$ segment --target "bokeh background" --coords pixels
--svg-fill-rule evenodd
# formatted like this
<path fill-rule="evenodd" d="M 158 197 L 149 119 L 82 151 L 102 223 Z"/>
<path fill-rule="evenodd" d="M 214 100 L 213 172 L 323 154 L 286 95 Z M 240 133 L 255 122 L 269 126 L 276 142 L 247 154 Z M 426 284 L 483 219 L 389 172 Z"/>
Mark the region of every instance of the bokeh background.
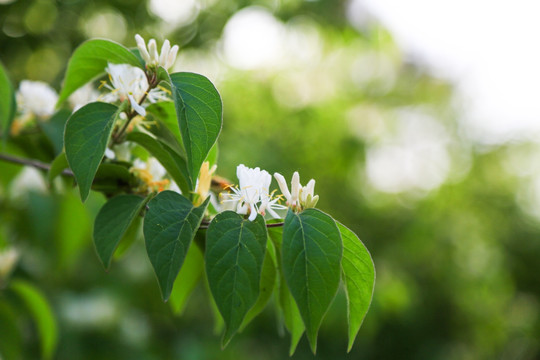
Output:
<path fill-rule="evenodd" d="M 224 102 L 224 125 L 220 141 L 219 175 L 233 179 L 237 163 L 282 173 L 288 178 L 297 169 L 304 183 L 314 177 L 321 207 L 357 233 L 371 251 L 378 273 L 373 303 L 351 353 L 346 354 L 347 334 L 344 296 L 340 292 L 321 328 L 317 359 L 536 359 L 540 357 L 540 162 L 536 84 L 539 79 L 529 66 L 539 45 L 527 41 L 535 28 L 517 15 L 535 14 L 516 5 L 517 14 L 493 1 L 466 9 L 463 2 L 327 0 L 200 0 L 93 0 L 0 0 L 0 57 L 16 87 L 22 79 L 43 80 L 59 90 L 68 58 L 76 46 L 88 38 L 105 37 L 133 47 L 135 33 L 182 46 L 174 70 L 200 72 L 216 83 Z M 51 193 L 32 171 L 0 162 L 0 244 L 14 246 L 22 253 L 12 278 L 26 279 L 36 285 L 50 301 L 60 331 L 56 359 L 285 359 L 290 340 L 276 322 L 272 304 L 222 351 L 203 285 L 197 288 L 181 317 L 163 303 L 140 238 L 105 274 L 91 243 L 92 221 L 105 199 L 96 193 L 83 206 L 74 191 Z M 39 338 L 33 321 L 13 294 L 0 291 L 0 328 L 0 352 L 6 359 L 39 357 Z M 304 337 L 292 359 L 314 358 Z M 514 37 L 512 24 L 522 24 Z"/>

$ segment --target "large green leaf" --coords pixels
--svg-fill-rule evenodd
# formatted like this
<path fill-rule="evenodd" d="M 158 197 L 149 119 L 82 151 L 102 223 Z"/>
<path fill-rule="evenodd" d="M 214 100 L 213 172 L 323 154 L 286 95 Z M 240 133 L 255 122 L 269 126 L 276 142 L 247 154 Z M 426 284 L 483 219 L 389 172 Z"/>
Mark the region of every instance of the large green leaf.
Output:
<path fill-rule="evenodd" d="M 313 352 L 316 353 L 317 334 L 323 318 L 336 294 L 340 281 L 342 250 L 342 242 L 339 230 L 334 220 L 329 216 L 317 209 L 308 209 L 297 215 L 290 209 L 286 217 L 283 232 L 282 254 L 283 268 L 283 273 L 289 288 L 297 304 L 306 328 L 306 333 Z"/>
<path fill-rule="evenodd" d="M 188 166 L 193 185 L 194 184 L 199 172 L 201 166 L 216 141 L 221 130 L 222 122 L 222 104 L 220 96 L 217 90 L 211 82 L 205 77 L 198 74 L 182 72 L 171 74 L 171 86 L 178 120 L 183 142 L 188 158 Z"/>
<path fill-rule="evenodd" d="M 198 229 L 209 201 L 209 197 L 201 206 L 195 207 L 186 197 L 171 191 L 163 191 L 148 203 L 148 210 L 144 220 L 143 230 L 145 239 L 147 252 L 157 277 L 164 301 L 168 300 L 172 290 L 174 282 L 181 268 L 190 245 Z"/>
<path fill-rule="evenodd" d="M 73 114 L 67 121 L 64 136 L 65 151 L 68 162 L 78 183 L 82 201 L 85 201 L 89 193 L 95 175 L 104 155 L 113 127 L 118 111 L 117 107 L 107 103 L 95 102 L 86 105 Z"/>
<path fill-rule="evenodd" d="M 348 319 L 349 325 L 348 334 L 349 338 L 348 345 L 348 351 L 350 351 L 354 343 L 355 338 L 359 330 L 371 303 L 374 289 L 375 279 L 375 268 L 370 254 L 367 249 L 357 236 L 349 229 L 337 221 L 343 242 L 343 249 L 342 270 L 344 276 L 348 307 Z"/>
<path fill-rule="evenodd" d="M 265 222 L 262 216 L 258 215 L 254 221 L 247 220 L 237 213 L 230 211 L 226 211 L 219 214 L 212 220 L 207 231 L 205 259 L 207 276 L 212 295 L 225 322 L 225 330 L 222 342 L 223 347 L 227 344 L 240 327 L 244 318 L 251 307 L 256 303 L 259 293 L 262 266 L 265 254 L 267 235 Z"/>
<path fill-rule="evenodd" d="M 0 132 L 3 138 L 6 138 L 9 132 L 9 128 L 12 120 L 15 114 L 16 108 L 15 96 L 13 87 L 9 78 L 2 63 L 0 63 Z"/>
<path fill-rule="evenodd" d="M 76 90 L 90 81 L 105 73 L 105 69 L 108 63 L 123 64 L 127 64 L 144 69 L 144 64 L 141 63 L 140 59 L 129 50 L 123 46 L 113 41 L 100 39 L 93 39 L 85 42 L 76 48 L 68 64 L 62 90 L 57 104 L 61 104 L 64 101 Z"/>
<path fill-rule="evenodd" d="M 258 315 L 259 315 L 266 306 L 272 295 L 276 281 L 276 267 L 275 250 L 271 241 L 267 241 L 267 247 L 262 267 L 259 294 L 258 298 L 256 302 L 246 315 L 239 330 L 241 331 Z"/>
<path fill-rule="evenodd" d="M 190 295 L 194 290 L 202 275 L 204 268 L 203 264 L 204 260 L 203 255 L 199 247 L 194 245 L 195 246 L 190 246 L 181 269 L 175 281 L 170 297 L 169 302 L 172 309 L 176 314 L 181 314 L 183 311 Z"/>
<path fill-rule="evenodd" d="M 183 194 L 190 194 L 191 185 L 185 160 L 169 146 L 163 142 L 148 135 L 140 132 L 132 132 L 127 136 L 127 140 L 138 144 L 150 152 L 164 167 L 179 187 Z"/>
<path fill-rule="evenodd" d="M 30 312 L 36 324 L 40 338 L 42 355 L 44 359 L 50 359 L 53 355 L 57 344 L 58 334 L 56 322 L 51 308 L 43 294 L 34 286 L 27 282 L 19 280 L 15 280 L 10 283 L 11 288 L 23 301 Z"/>
<path fill-rule="evenodd" d="M 278 290 L 276 294 L 277 301 L 284 324 L 291 335 L 291 340 L 289 352 L 290 357 L 294 354 L 305 328 L 300 312 L 287 286 L 283 273 L 281 257 L 281 249 L 283 233 L 283 227 L 273 227 L 268 229 L 269 236 L 274 244 L 276 251 L 276 260 L 278 265 L 279 273 Z"/>
<path fill-rule="evenodd" d="M 129 194 L 123 194 L 111 198 L 100 210 L 95 219 L 94 226 L 93 237 L 96 250 L 99 257 L 105 268 L 109 268 L 113 255 L 120 241 L 128 229 L 140 212 L 145 202 L 143 197 Z"/>

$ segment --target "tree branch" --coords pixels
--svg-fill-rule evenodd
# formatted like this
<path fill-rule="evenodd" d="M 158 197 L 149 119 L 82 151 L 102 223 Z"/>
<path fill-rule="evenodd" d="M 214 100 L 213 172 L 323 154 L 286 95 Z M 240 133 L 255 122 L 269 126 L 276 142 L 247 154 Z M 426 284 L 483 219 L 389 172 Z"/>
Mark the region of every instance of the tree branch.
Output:
<path fill-rule="evenodd" d="M 32 159 L 28 159 L 0 153 L 0 160 L 16 164 L 24 165 L 33 167 L 45 171 L 49 171 L 52 165 L 36 160 Z M 73 177 L 74 176 L 73 172 L 69 169 L 64 169 L 61 174 L 67 176 Z"/>

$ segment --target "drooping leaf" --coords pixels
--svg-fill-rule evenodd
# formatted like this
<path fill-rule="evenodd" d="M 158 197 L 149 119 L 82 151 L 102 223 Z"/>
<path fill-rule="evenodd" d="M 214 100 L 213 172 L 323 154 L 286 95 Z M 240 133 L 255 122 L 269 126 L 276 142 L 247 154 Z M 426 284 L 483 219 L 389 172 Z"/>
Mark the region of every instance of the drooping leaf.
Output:
<path fill-rule="evenodd" d="M 143 231 L 148 255 L 157 277 L 163 299 L 167 301 L 171 293 L 174 282 L 181 268 L 190 245 L 200 224 L 209 201 L 209 197 L 201 206 L 195 207 L 186 197 L 171 191 L 162 191 L 148 203 L 148 210 L 144 220 Z"/>
<path fill-rule="evenodd" d="M 3 138 L 5 139 L 9 133 L 9 129 L 14 116 L 16 111 L 15 93 L 13 87 L 5 69 L 2 63 L 0 63 L 0 132 Z"/>
<path fill-rule="evenodd" d="M 95 219 L 93 235 L 94 244 L 98 255 L 104 267 L 108 269 L 110 265 L 113 255 L 120 241 L 128 229 L 140 212 L 145 203 L 144 198 L 136 195 L 126 194 L 118 195 L 110 199 L 100 210 Z"/>
<path fill-rule="evenodd" d="M 287 286 L 283 273 L 281 255 L 281 249 L 283 233 L 283 227 L 273 227 L 268 229 L 269 236 L 274 244 L 276 251 L 276 259 L 278 266 L 279 273 L 278 284 L 278 290 L 276 294 L 277 304 L 284 323 L 291 336 L 291 340 L 289 354 L 291 356 L 293 355 L 304 332 L 305 328 L 300 312 Z"/>
<path fill-rule="evenodd" d="M 190 194 L 191 185 L 185 160 L 177 153 L 166 144 L 157 139 L 155 139 L 148 135 L 140 132 L 132 132 L 127 136 L 127 140 L 138 144 L 147 150 L 160 162 L 180 188 L 183 194 Z"/>
<path fill-rule="evenodd" d="M 89 193 L 94 177 L 103 157 L 110 137 L 112 132 L 114 122 L 117 116 L 118 108 L 111 104 L 99 102 L 95 102 L 86 105 L 73 114 L 67 121 L 64 135 L 65 151 L 68 162 L 78 184 L 82 201 L 85 201 Z"/>
<path fill-rule="evenodd" d="M 121 64 L 127 64 L 144 69 L 144 65 L 130 50 L 119 44 L 109 40 L 97 39 L 94 39 L 83 42 L 80 46 L 76 48 L 72 56 L 69 61 L 62 89 L 57 104 L 59 105 L 69 97 L 76 90 L 90 81 L 105 73 L 105 69 L 108 63 Z"/>
<path fill-rule="evenodd" d="M 348 335 L 349 339 L 348 344 L 348 351 L 350 351 L 354 343 L 355 338 L 359 330 L 371 303 L 374 289 L 375 279 L 375 268 L 370 254 L 367 249 L 354 232 L 340 223 L 336 222 L 340 231 L 343 242 L 343 251 L 342 268 L 347 296 L 348 312 Z"/>
<path fill-rule="evenodd" d="M 205 258 L 207 278 L 214 299 L 225 322 L 225 330 L 221 345 L 225 347 L 232 337 L 238 330 L 244 318 L 249 310 L 256 302 L 259 294 L 261 273 L 266 247 L 267 234 L 264 219 L 259 214 L 254 221 L 245 220 L 241 215 L 231 211 L 226 211 L 217 215 L 211 222 L 207 231 Z"/>
<path fill-rule="evenodd" d="M 239 331 L 241 331 L 258 315 L 259 315 L 266 306 L 272 295 L 275 286 L 276 278 L 276 274 L 275 251 L 271 241 L 267 241 L 267 247 L 262 267 L 259 294 L 258 298 L 256 302 L 246 315 L 240 328 Z"/>
<path fill-rule="evenodd" d="M 36 324 L 40 338 L 41 346 L 41 350 L 43 358 L 48 359 L 52 358 L 57 344 L 58 334 L 56 322 L 51 308 L 48 302 L 42 293 L 33 285 L 27 282 L 20 280 L 13 280 L 10 285 L 11 289 L 22 299 L 33 318 Z"/>
<path fill-rule="evenodd" d="M 201 75 L 192 73 L 183 72 L 181 73 L 175 73 L 170 75 L 172 92 L 177 116 L 182 137 L 187 156 L 188 167 L 192 182 L 194 185 L 201 166 L 216 141 L 221 130 L 222 122 L 222 104 L 220 96 L 217 90 L 211 82 L 205 77 Z"/>
<path fill-rule="evenodd" d="M 66 109 L 62 109 L 57 112 L 49 119 L 47 121 L 37 122 L 53 146 L 56 155 L 62 152 L 63 148 L 63 139 L 65 126 L 67 119 L 71 116 L 71 111 Z"/>
<path fill-rule="evenodd" d="M 286 217 L 283 232 L 282 254 L 283 268 L 283 273 L 289 288 L 297 304 L 306 328 L 306 332 L 312 351 L 316 353 L 317 334 L 323 318 L 336 294 L 340 281 L 342 250 L 342 242 L 340 233 L 334 220 L 329 216 L 317 209 L 308 209 L 299 214 L 289 211 Z"/>
<path fill-rule="evenodd" d="M 188 299 L 199 281 L 203 273 L 204 267 L 203 263 L 204 261 L 203 255 L 198 246 L 190 246 L 181 269 L 175 281 L 170 297 L 169 302 L 172 309 L 178 315 L 182 314 Z"/>

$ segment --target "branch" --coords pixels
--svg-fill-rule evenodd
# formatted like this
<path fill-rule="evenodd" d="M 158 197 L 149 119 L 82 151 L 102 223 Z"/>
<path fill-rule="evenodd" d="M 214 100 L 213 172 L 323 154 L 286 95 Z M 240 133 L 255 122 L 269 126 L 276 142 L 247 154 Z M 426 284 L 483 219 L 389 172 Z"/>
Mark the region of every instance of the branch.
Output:
<path fill-rule="evenodd" d="M 282 222 L 278 223 L 266 224 L 266 227 L 269 228 L 276 227 L 280 227 L 284 225 L 284 222 Z M 203 221 L 199 227 L 199 229 L 208 229 L 210 222 L 206 221 Z"/>
<path fill-rule="evenodd" d="M 6 154 L 0 154 L 0 160 L 16 164 L 24 165 L 33 167 L 42 170 L 49 171 L 51 167 L 49 164 L 37 160 L 22 158 Z M 61 174 L 67 176 L 73 177 L 74 175 L 72 171 L 68 169 L 64 169 Z"/>

